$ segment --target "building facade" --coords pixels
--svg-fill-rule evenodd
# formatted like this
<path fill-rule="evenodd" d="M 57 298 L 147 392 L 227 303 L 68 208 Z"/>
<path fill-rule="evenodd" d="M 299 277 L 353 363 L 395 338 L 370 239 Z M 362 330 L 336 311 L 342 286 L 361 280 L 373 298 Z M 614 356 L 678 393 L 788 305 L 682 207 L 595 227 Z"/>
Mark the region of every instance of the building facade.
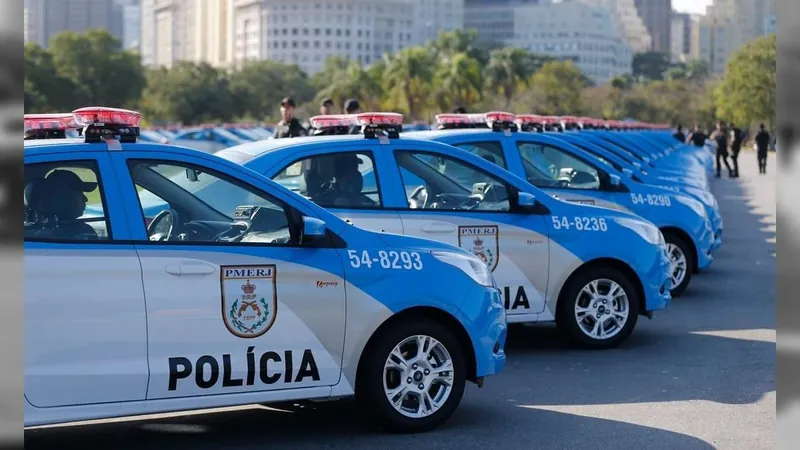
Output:
<path fill-rule="evenodd" d="M 635 6 L 646 27 L 652 39 L 651 50 L 653 51 L 670 54 L 671 48 L 672 6 L 671 0 L 635 0 Z"/>
<path fill-rule="evenodd" d="M 230 33 L 229 24 L 230 0 L 141 0 L 140 51 L 144 65 L 171 67 L 175 62 L 184 61 L 205 62 L 218 67 L 225 66 L 230 58 L 228 53 Z"/>
<path fill-rule="evenodd" d="M 646 52 L 652 48 L 652 38 L 637 9 L 634 0 L 579 0 L 585 3 L 610 9 L 614 16 L 617 22 L 617 26 L 623 34 L 625 39 L 635 53 Z"/>
<path fill-rule="evenodd" d="M 297 65 L 309 74 L 322 70 L 326 57 L 339 56 L 368 65 L 381 59 L 385 53 L 393 53 L 418 41 L 415 37 L 415 0 L 384 0 L 377 2 L 366 0 L 342 0 L 334 1 L 312 0 L 233 0 L 230 15 L 232 33 L 230 43 L 231 65 L 238 66 L 249 60 L 269 59 Z"/>
<path fill-rule="evenodd" d="M 776 0 L 715 0 L 713 4 L 707 8 L 707 13 L 700 21 L 698 25 L 698 51 L 700 59 L 707 62 L 711 71 L 717 73 L 724 72 L 730 58 L 741 46 L 754 39 L 774 32 L 775 28 Z"/>
<path fill-rule="evenodd" d="M 565 1 L 551 4 L 517 7 L 514 11 L 514 37 L 507 44 L 527 49 L 534 53 L 552 56 L 564 60 L 572 60 L 581 71 L 596 83 L 605 83 L 615 76 L 631 73 L 633 51 L 619 28 L 611 10 L 604 7 L 590 5 L 579 1 Z"/>
<path fill-rule="evenodd" d="M 687 13 L 682 13 L 674 12 L 672 16 L 671 29 L 671 50 L 670 54 L 672 62 L 687 62 L 691 57 L 692 27 L 692 16 Z"/>
<path fill-rule="evenodd" d="M 411 43 L 415 45 L 423 45 L 428 42 L 435 39 L 442 32 L 455 30 L 464 28 L 464 0 L 414 0 L 413 4 L 414 26 L 414 30 Z"/>
<path fill-rule="evenodd" d="M 478 42 L 484 44 L 502 44 L 514 38 L 514 12 L 517 7 L 526 6 L 534 6 L 552 4 L 552 0 L 465 0 L 464 7 L 464 18 L 463 22 L 464 28 L 477 30 L 478 36 Z"/>
<path fill-rule="evenodd" d="M 55 36 L 65 31 L 82 32 L 91 29 L 105 29 L 122 41 L 123 35 L 123 26 L 122 7 L 113 0 L 24 0 L 23 22 L 25 42 L 32 42 L 44 47 L 48 47 Z"/>

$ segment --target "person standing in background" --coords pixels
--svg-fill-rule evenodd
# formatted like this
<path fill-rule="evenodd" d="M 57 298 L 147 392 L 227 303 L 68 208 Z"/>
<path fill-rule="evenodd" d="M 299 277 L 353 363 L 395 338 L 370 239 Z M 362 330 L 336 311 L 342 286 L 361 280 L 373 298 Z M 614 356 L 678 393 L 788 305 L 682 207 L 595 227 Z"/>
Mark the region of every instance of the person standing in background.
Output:
<path fill-rule="evenodd" d="M 695 125 L 687 137 L 685 142 L 688 144 L 690 143 L 697 147 L 703 148 L 705 144 L 708 139 L 708 135 L 697 125 Z"/>
<path fill-rule="evenodd" d="M 329 97 L 325 97 L 322 101 L 320 105 L 320 115 L 329 115 L 334 114 L 334 108 L 335 106 L 333 100 Z"/>
<path fill-rule="evenodd" d="M 771 140 L 771 137 L 765 129 L 764 123 L 760 124 L 759 132 L 755 135 L 755 140 L 757 155 L 759 170 L 759 174 L 766 174 L 766 169 L 767 155 Z"/>
<path fill-rule="evenodd" d="M 309 135 L 307 131 L 298 119 L 294 116 L 296 105 L 294 100 L 290 97 L 285 97 L 281 102 L 280 110 L 281 110 L 282 119 L 277 125 L 273 136 L 275 139 L 284 138 L 291 138 Z"/>
<path fill-rule="evenodd" d="M 727 159 L 728 155 L 728 134 L 723 121 L 718 121 L 716 125 L 716 129 L 712 132 L 710 138 L 715 142 L 716 177 L 721 178 L 721 161 L 728 170 L 730 178 L 733 178 L 733 172 Z"/>
<path fill-rule="evenodd" d="M 739 173 L 738 158 L 744 138 L 744 134 L 742 130 L 731 123 L 730 126 L 730 136 L 731 156 L 731 160 L 733 164 L 733 172 L 732 177 L 737 178 L 739 177 Z"/>
<path fill-rule="evenodd" d="M 684 143 L 686 142 L 686 137 L 683 131 L 683 129 L 682 124 L 678 124 L 676 131 L 673 133 L 673 137 L 679 141 L 679 142 Z"/>
<path fill-rule="evenodd" d="M 354 99 L 348 99 L 345 103 L 343 109 L 344 114 L 360 114 L 362 111 L 360 105 L 358 101 Z M 348 131 L 348 134 L 361 134 L 361 127 L 357 125 L 352 125 Z"/>

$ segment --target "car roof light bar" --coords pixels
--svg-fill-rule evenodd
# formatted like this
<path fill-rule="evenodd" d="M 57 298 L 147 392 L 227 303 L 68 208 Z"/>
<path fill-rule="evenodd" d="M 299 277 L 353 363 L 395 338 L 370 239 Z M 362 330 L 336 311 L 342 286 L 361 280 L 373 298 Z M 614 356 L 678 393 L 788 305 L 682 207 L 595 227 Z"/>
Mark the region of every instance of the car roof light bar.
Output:
<path fill-rule="evenodd" d="M 141 116 L 139 112 L 118 108 L 96 107 L 85 107 L 73 111 L 73 120 L 76 125 L 85 127 L 83 132 L 86 143 L 94 143 L 112 140 L 118 137 L 120 142 L 127 143 L 136 142 L 140 130 Z"/>

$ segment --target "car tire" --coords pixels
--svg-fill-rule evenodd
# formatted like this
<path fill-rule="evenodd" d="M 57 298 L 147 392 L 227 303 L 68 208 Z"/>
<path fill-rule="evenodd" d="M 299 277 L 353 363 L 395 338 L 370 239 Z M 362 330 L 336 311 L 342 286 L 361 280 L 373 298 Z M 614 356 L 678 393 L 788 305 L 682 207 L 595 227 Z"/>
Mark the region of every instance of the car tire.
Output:
<path fill-rule="evenodd" d="M 433 430 L 451 417 L 461 400 L 466 385 L 466 367 L 463 349 L 453 334 L 438 322 L 425 318 L 416 318 L 409 321 L 397 321 L 381 332 L 370 345 L 361 362 L 356 389 L 356 400 L 372 422 L 385 431 L 396 433 L 418 433 Z M 418 347 L 413 338 L 423 336 L 435 340 L 439 344 L 428 348 L 434 358 L 433 362 L 428 360 L 414 368 L 413 358 L 417 356 L 412 350 Z M 427 416 L 413 417 L 411 411 L 415 405 L 419 407 L 419 391 L 427 392 L 434 399 L 440 395 L 441 404 Z M 448 392 L 438 390 L 447 388 L 435 382 L 425 374 L 426 368 L 431 375 L 437 373 L 433 370 L 445 363 L 448 357 L 453 367 L 449 373 L 450 387 Z M 390 357 L 396 349 L 407 358 L 407 372 L 396 369 L 385 369 Z M 413 392 L 402 395 L 401 406 L 405 404 L 406 408 L 397 408 L 389 401 L 389 391 L 404 386 Z"/>
<path fill-rule="evenodd" d="M 691 280 L 696 264 L 695 259 L 695 255 L 688 243 L 683 239 L 674 233 L 668 231 L 663 233 L 670 255 L 671 263 L 674 258 L 681 258 L 673 256 L 676 254 L 682 255 L 683 275 L 678 284 L 673 284 L 670 293 L 673 298 L 677 298 L 683 294 L 687 288 Z M 678 268 L 672 268 L 673 283 L 675 278 L 675 272 Z"/>
<path fill-rule="evenodd" d="M 638 322 L 640 298 L 631 280 L 621 271 L 608 267 L 592 267 L 576 273 L 562 291 L 557 305 L 556 320 L 558 328 L 572 342 L 580 347 L 592 349 L 607 349 L 617 347 L 629 337 Z M 598 336 L 597 331 L 606 330 L 607 337 Z M 589 294 L 593 286 L 596 295 Z M 603 324 L 596 327 L 596 323 Z M 616 291 L 618 287 L 622 292 Z M 608 329 L 613 325 L 613 330 Z M 599 314 L 600 320 L 596 319 Z"/>

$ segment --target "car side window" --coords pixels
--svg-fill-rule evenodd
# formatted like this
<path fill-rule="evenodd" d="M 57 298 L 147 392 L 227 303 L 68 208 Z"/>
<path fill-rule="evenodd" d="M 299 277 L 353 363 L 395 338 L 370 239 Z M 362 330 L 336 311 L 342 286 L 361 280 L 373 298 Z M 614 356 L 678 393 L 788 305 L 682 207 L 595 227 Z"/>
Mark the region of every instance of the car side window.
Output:
<path fill-rule="evenodd" d="M 577 189 L 599 189 L 601 184 L 598 170 L 569 154 L 550 146 L 535 143 L 519 142 L 517 145 L 525 166 L 526 176 L 532 184 L 537 184 L 535 180 L 545 174 L 552 178 L 548 181 L 559 187 Z"/>
<path fill-rule="evenodd" d="M 170 161 L 132 160 L 127 163 L 136 190 L 149 241 L 230 244 L 258 244 L 293 245 L 299 242 L 298 220 L 290 207 L 270 195 L 221 173 L 202 167 Z"/>
<path fill-rule="evenodd" d="M 501 143 L 495 142 L 477 142 L 475 143 L 465 143 L 454 145 L 456 147 L 460 148 L 484 159 L 506 169 L 506 163 Z"/>
<path fill-rule="evenodd" d="M 304 196 L 322 207 L 331 208 L 381 208 L 381 195 L 371 152 L 344 152 L 312 156 L 292 163 L 272 179 L 284 186 Z"/>
<path fill-rule="evenodd" d="M 431 153 L 407 151 L 398 151 L 396 156 L 410 209 L 464 210 L 479 211 L 505 212 L 510 210 L 508 188 L 505 182 L 482 170 L 450 157 Z"/>
<path fill-rule="evenodd" d="M 106 201 L 99 169 L 96 161 L 64 161 L 60 162 L 25 164 L 24 213 L 24 239 L 66 242 L 93 241 L 109 241 L 112 237 L 110 224 L 106 212 Z"/>

